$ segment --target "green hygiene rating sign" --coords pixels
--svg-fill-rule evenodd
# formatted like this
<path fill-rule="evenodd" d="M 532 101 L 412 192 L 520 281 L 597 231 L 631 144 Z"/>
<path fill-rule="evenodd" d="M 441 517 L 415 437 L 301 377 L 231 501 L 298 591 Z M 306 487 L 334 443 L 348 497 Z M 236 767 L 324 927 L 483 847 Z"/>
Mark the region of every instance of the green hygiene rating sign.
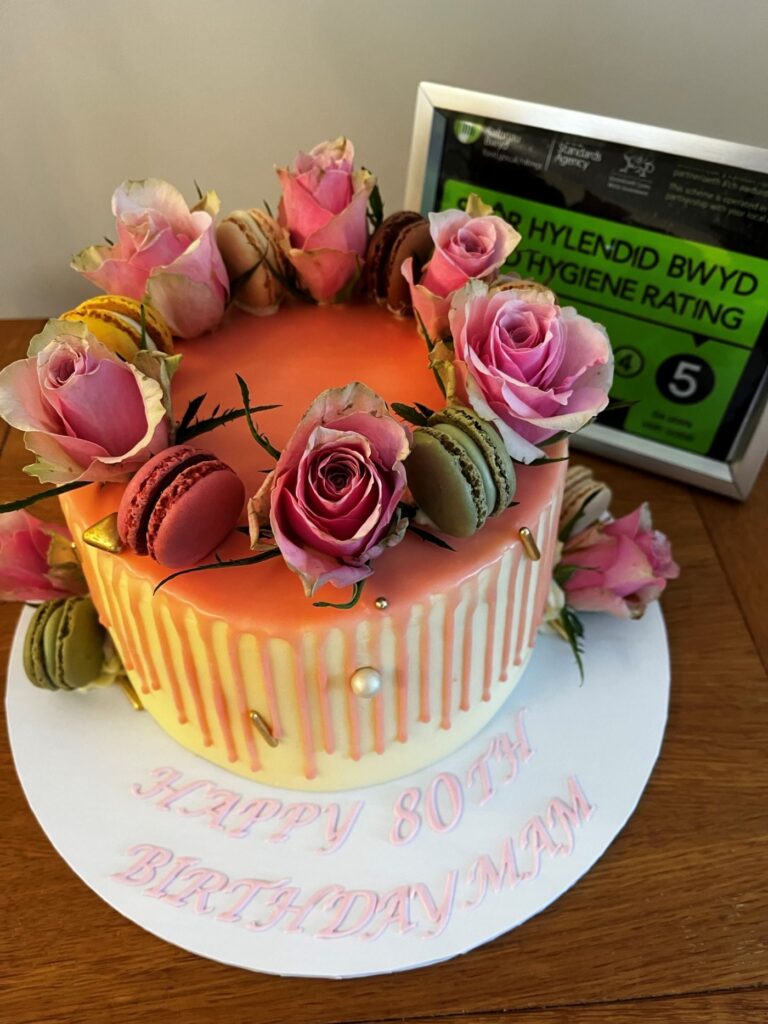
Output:
<path fill-rule="evenodd" d="M 582 314 L 605 325 L 612 340 L 616 363 L 613 396 L 636 403 L 622 414 L 622 430 L 703 455 L 709 454 L 763 330 L 768 292 L 768 260 L 526 199 L 450 178 L 443 181 L 441 208 L 462 207 L 471 192 L 476 192 L 523 235 L 506 268 L 551 286 L 562 305 L 574 304 Z"/>

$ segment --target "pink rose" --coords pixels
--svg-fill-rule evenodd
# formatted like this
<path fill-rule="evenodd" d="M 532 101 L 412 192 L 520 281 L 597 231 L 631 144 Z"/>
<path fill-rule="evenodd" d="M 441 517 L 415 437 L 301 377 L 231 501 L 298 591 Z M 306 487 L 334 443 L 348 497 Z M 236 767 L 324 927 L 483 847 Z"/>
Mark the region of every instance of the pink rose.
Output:
<path fill-rule="evenodd" d="M 275 468 L 251 503 L 257 522 L 269 520 L 276 543 L 289 567 L 300 576 L 308 597 L 327 582 L 340 588 L 357 582 L 371 575 L 370 561 L 402 539 L 407 523 L 398 513 L 398 505 L 407 484 L 403 463 L 412 445 L 410 431 L 390 415 L 385 402 L 364 384 L 356 383 L 325 391 L 314 400 L 282 453 Z"/>
<path fill-rule="evenodd" d="M 42 601 L 67 595 L 86 593 L 86 585 L 71 546 L 71 537 L 66 527 L 42 521 L 22 509 L 0 515 L 0 601 Z"/>
<path fill-rule="evenodd" d="M 513 459 L 528 463 L 546 454 L 538 446 L 558 433 L 575 433 L 606 407 L 613 374 L 613 356 L 605 328 L 580 315 L 572 308 L 561 308 L 533 289 L 499 291 L 491 294 L 483 283 L 473 282 L 454 296 L 450 324 L 455 353 L 456 378 L 460 397 L 473 406 L 480 416 L 496 424 Z"/>
<path fill-rule="evenodd" d="M 107 481 L 126 478 L 150 457 L 168 445 L 168 428 L 161 384 L 116 355 L 94 337 L 83 323 L 52 320 L 31 340 L 27 358 L 12 363 L 0 372 L 0 416 L 12 426 L 25 431 L 25 446 L 37 456 L 37 462 L 25 470 L 41 480 L 58 484 L 74 481 Z"/>
<path fill-rule="evenodd" d="M 115 216 L 118 240 L 115 244 L 91 246 L 73 258 L 71 266 L 105 291 L 145 300 L 162 314 L 175 334 L 185 338 L 197 336 L 216 326 L 223 315 L 229 288 L 227 272 L 216 244 L 214 220 L 220 204 L 215 192 L 208 192 L 191 210 L 182 196 L 172 185 L 158 179 L 150 178 L 139 181 L 126 181 L 113 193 L 112 210 Z"/>
<path fill-rule="evenodd" d="M 597 523 L 570 538 L 565 544 L 561 562 L 562 566 L 582 566 L 564 582 L 567 602 L 576 611 L 607 612 L 622 618 L 636 618 L 642 615 L 647 604 L 659 598 L 668 580 L 677 578 L 680 571 L 672 556 L 670 543 L 663 533 L 653 530 L 649 507 L 645 502 L 633 512 L 620 519 Z"/>
<path fill-rule="evenodd" d="M 418 283 L 414 279 L 413 258 L 404 260 L 402 272 L 410 287 L 412 305 L 424 323 L 430 336 L 436 338 L 447 334 L 451 295 L 471 280 L 485 280 L 494 276 L 521 239 L 520 234 L 500 217 L 491 214 L 492 207 L 484 203 L 474 193 L 469 197 L 465 212 L 453 209 L 429 214 L 431 236 L 435 246 L 434 254 L 426 265 Z"/>
<path fill-rule="evenodd" d="M 290 244 L 287 254 L 302 284 L 319 303 L 335 302 L 352 288 L 360 274 L 368 240 L 367 209 L 370 196 L 375 184 L 375 177 L 365 170 L 353 171 L 354 147 L 350 141 L 342 137 L 314 147 L 309 154 L 301 152 L 297 155 L 293 169 L 277 168 L 282 191 L 278 221 L 290 233 Z"/>

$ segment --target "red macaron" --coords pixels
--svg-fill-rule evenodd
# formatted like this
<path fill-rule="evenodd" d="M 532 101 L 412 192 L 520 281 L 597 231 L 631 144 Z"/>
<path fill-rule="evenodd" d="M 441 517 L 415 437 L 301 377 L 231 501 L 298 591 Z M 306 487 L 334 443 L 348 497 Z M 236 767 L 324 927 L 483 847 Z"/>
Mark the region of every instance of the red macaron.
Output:
<path fill-rule="evenodd" d="M 162 451 L 146 463 L 128 483 L 118 510 L 118 532 L 122 542 L 137 554 L 148 554 L 165 567 L 178 568 L 194 565 L 211 553 L 235 527 L 240 516 L 245 498 L 245 486 L 232 469 L 212 454 L 186 445 L 178 445 Z"/>

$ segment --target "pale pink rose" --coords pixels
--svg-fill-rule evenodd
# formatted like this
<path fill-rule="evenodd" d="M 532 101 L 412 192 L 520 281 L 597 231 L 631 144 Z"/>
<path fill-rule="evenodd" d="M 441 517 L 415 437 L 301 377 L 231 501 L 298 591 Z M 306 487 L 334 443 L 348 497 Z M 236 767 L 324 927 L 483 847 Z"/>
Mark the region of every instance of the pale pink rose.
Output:
<path fill-rule="evenodd" d="M 553 302 L 541 301 L 534 290 L 526 291 L 526 298 L 517 298 L 515 290 L 492 293 L 481 282 L 472 282 L 454 296 L 450 316 L 459 397 L 473 406 L 480 416 L 495 423 L 512 458 L 529 463 L 545 455 L 539 445 L 561 432 L 570 434 L 578 431 L 606 407 L 613 376 L 613 358 L 610 343 L 603 327 L 578 314 L 573 308 L 561 308 Z"/>
<path fill-rule="evenodd" d="M 208 192 L 191 210 L 182 196 L 173 186 L 159 179 L 150 178 L 139 181 L 125 181 L 113 194 L 112 211 L 116 218 L 117 240 L 115 244 L 91 246 L 73 258 L 71 266 L 105 291 L 146 301 L 162 314 L 175 335 L 186 338 L 197 336 L 216 326 L 223 315 L 229 288 L 228 276 L 216 244 L 214 218 L 220 205 L 215 192 Z"/>
<path fill-rule="evenodd" d="M 425 266 L 418 282 L 414 278 L 413 258 L 405 259 L 401 271 L 409 284 L 413 307 L 423 322 L 430 337 L 437 338 L 448 334 L 450 297 L 470 280 L 487 280 L 493 278 L 521 239 L 521 235 L 501 218 L 492 214 L 492 207 L 484 203 L 474 193 L 469 197 L 465 211 L 454 209 L 429 214 L 431 236 L 435 246 L 433 256 Z"/>
<path fill-rule="evenodd" d="M 31 340 L 27 358 L 12 363 L 0 372 L 0 417 L 14 427 L 25 432 L 25 446 L 37 456 L 37 462 L 25 470 L 40 480 L 59 484 L 74 481 L 108 481 L 127 478 L 150 457 L 168 445 L 168 428 L 161 383 L 147 376 L 100 343 L 82 323 L 52 320 Z"/>
<path fill-rule="evenodd" d="M 564 582 L 567 602 L 576 611 L 606 612 L 622 618 L 636 618 L 642 615 L 648 603 L 659 598 L 668 580 L 677 578 L 680 571 L 672 556 L 670 543 L 663 533 L 653 530 L 649 506 L 645 502 L 633 512 L 619 519 L 597 523 L 570 538 L 564 546 L 561 566 L 582 566 Z"/>
<path fill-rule="evenodd" d="M 71 546 L 71 536 L 65 526 L 44 522 L 23 510 L 0 514 L 0 600 L 37 602 L 72 594 L 86 593 L 85 580 L 77 565 Z"/>
<path fill-rule="evenodd" d="M 344 137 L 315 146 L 308 154 L 301 152 L 297 155 L 293 169 L 277 168 L 282 191 L 279 209 L 279 222 L 289 233 L 291 243 L 286 252 L 301 282 L 317 302 L 326 303 L 337 300 L 351 290 L 360 274 L 368 240 L 367 207 L 376 178 L 365 170 L 354 171 L 354 146 Z"/>
<path fill-rule="evenodd" d="M 370 562 L 402 539 L 406 526 L 397 509 L 407 484 L 403 462 L 411 449 L 411 432 L 390 414 L 385 402 L 364 384 L 354 383 L 342 388 L 326 390 L 313 401 L 282 453 L 275 468 L 251 503 L 252 520 L 263 525 L 269 520 L 274 538 L 288 566 L 301 577 L 307 596 L 328 582 L 342 588 L 364 579 L 372 573 Z"/>

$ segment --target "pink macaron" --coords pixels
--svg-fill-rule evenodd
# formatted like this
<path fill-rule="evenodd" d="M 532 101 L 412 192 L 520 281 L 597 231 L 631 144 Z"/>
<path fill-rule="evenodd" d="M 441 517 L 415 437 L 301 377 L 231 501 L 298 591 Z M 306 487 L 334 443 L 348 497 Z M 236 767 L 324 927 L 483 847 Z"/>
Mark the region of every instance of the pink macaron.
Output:
<path fill-rule="evenodd" d="M 211 553 L 235 527 L 242 511 L 245 495 L 244 485 L 232 469 L 210 452 L 201 451 L 187 445 L 178 445 L 162 451 L 146 463 L 128 483 L 118 510 L 118 532 L 123 543 L 138 554 L 148 554 L 165 567 L 178 568 L 194 565 Z"/>

